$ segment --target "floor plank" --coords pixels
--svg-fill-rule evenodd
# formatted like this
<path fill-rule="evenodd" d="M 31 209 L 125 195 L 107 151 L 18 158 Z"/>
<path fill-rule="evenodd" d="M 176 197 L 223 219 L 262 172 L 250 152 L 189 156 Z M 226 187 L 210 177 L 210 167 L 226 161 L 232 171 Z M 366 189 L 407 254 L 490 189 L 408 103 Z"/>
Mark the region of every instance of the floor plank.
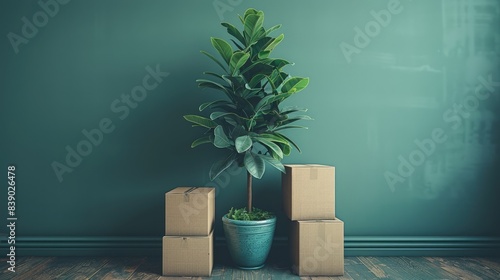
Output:
<path fill-rule="evenodd" d="M 60 275 L 58 279 L 63 280 L 82 280 L 87 279 L 91 277 L 109 261 L 108 259 L 103 257 L 97 258 L 82 258 L 81 262 L 77 265 Z"/>
<path fill-rule="evenodd" d="M 446 263 L 448 268 L 453 266 L 453 270 L 459 272 L 457 276 L 462 277 L 469 279 L 500 279 L 500 273 L 476 261 L 472 258 L 458 258 L 454 257 L 452 258 L 441 259 L 441 263 L 442 262 Z M 471 278 L 476 277 L 478 278 Z"/>
<path fill-rule="evenodd" d="M 354 279 L 367 279 L 365 280 L 377 279 L 376 275 L 371 272 L 359 259 L 358 257 L 349 257 L 344 259 L 344 270 L 348 275 Z"/>
<path fill-rule="evenodd" d="M 162 262 L 161 258 L 147 258 L 135 271 L 128 279 L 129 280 L 156 280 L 161 276 L 162 270 Z"/>
<path fill-rule="evenodd" d="M 57 258 L 51 257 L 30 257 L 24 261 L 20 262 L 19 266 L 16 266 L 15 276 L 9 279 L 19 280 L 26 279 L 36 279 L 36 276 L 42 272 L 50 266 Z M 23 258 L 18 258 L 21 259 Z"/>
<path fill-rule="evenodd" d="M 430 257 L 431 258 L 426 258 L 426 259 L 435 264 L 437 264 L 444 270 L 451 274 L 457 279 L 478 280 L 482 280 L 481 276 L 476 275 L 472 272 L 466 269 L 460 264 L 459 264 L 455 261 L 452 260 L 452 258 Z"/>
<path fill-rule="evenodd" d="M 383 268 L 384 264 L 381 264 L 379 260 L 377 258 L 373 257 L 358 257 L 358 258 L 369 270 L 371 272 L 378 278 L 387 278 L 387 276 Z"/>
<path fill-rule="evenodd" d="M 495 266 L 491 263 L 489 264 L 480 260 L 476 258 L 463 258 L 463 262 L 464 261 L 475 271 L 479 274 L 490 279 L 500 279 L 500 266 L 497 262 Z"/>
<path fill-rule="evenodd" d="M 314 277 L 309 277 L 310 280 L 352 280 L 353 278 L 349 276 L 349 275 L 345 273 L 343 276 L 334 276 L 326 277 L 322 276 Z"/>
<path fill-rule="evenodd" d="M 110 258 L 108 262 L 102 267 L 93 275 L 88 279 L 93 280 L 104 280 L 125 279 L 129 278 L 136 270 L 147 258 L 141 257 L 120 257 L 118 258 Z"/>
<path fill-rule="evenodd" d="M 99 257 L 95 258 L 83 257 L 21 257 L 16 260 L 16 273 L 0 273 L 0 280 L 21 279 L 34 279 L 38 280 L 49 279 L 67 280 L 94 279 L 163 280 L 177 279 L 181 280 L 204 279 L 280 280 L 291 279 L 315 280 L 390 279 L 410 279 L 414 280 L 423 279 L 500 279 L 500 258 L 461 258 L 415 257 L 346 257 L 344 261 L 345 272 L 344 276 L 334 277 L 299 277 L 291 273 L 288 262 L 278 258 L 270 262 L 263 269 L 251 271 L 240 270 L 228 263 L 215 263 L 211 278 L 205 277 L 169 277 L 161 276 L 161 257 L 145 257 L 111 258 Z"/>
<path fill-rule="evenodd" d="M 490 269 L 492 269 L 499 273 L 500 273 L 500 258 L 476 258 L 476 260 L 482 264 Z"/>
<path fill-rule="evenodd" d="M 7 263 L 8 259 L 4 257 L 3 257 L 1 258 L 0 259 L 0 270 L 2 273 L 6 272 L 4 273 L 10 272 L 6 269 L 11 266 Z"/>
<path fill-rule="evenodd" d="M 85 260 L 83 258 L 69 257 L 63 258 L 56 258 L 50 263 L 41 271 L 36 276 L 35 280 L 48 280 L 59 279 L 61 275 L 62 275 L 69 270 L 80 265 L 80 263 Z"/>
<path fill-rule="evenodd" d="M 224 280 L 231 279 L 231 275 L 225 273 L 231 270 L 230 269 L 223 265 L 215 264 L 212 271 L 212 279 L 217 279 L 217 280 L 221 279 Z"/>
<path fill-rule="evenodd" d="M 295 279 L 299 279 L 299 277 L 291 272 L 289 264 L 285 262 L 278 262 L 280 263 L 271 264 L 267 265 L 268 269 L 271 271 L 273 280 L 278 280 Z"/>
<path fill-rule="evenodd" d="M 453 275 L 443 270 L 438 266 L 430 262 L 423 258 L 417 257 L 389 257 L 382 260 L 387 267 L 387 271 L 390 277 L 395 277 L 395 279 L 452 279 L 455 277 Z"/>

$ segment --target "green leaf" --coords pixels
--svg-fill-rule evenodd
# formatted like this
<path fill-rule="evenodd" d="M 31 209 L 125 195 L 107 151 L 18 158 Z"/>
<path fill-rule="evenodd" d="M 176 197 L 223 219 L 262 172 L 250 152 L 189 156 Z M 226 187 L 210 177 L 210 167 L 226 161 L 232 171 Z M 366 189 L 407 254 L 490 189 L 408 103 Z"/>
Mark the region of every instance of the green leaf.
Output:
<path fill-rule="evenodd" d="M 312 118 L 306 115 L 300 115 L 302 116 L 298 116 L 291 118 L 285 120 L 280 123 L 281 126 L 287 125 L 294 122 L 301 120 L 313 120 Z"/>
<path fill-rule="evenodd" d="M 300 91 L 307 87 L 307 86 L 309 82 L 309 78 L 293 77 L 286 81 L 283 86 L 281 90 L 282 92 L 287 93 L 295 93 Z"/>
<path fill-rule="evenodd" d="M 197 79 L 196 82 L 197 82 L 199 87 L 204 87 L 211 88 L 223 91 L 224 92 L 227 94 L 228 92 L 228 88 L 216 82 L 210 80 L 202 79 Z"/>
<path fill-rule="evenodd" d="M 227 72 L 227 70 L 223 64 L 212 55 L 209 53 L 205 51 L 199 51 L 209 57 L 211 59 L 215 62 L 226 72 Z"/>
<path fill-rule="evenodd" d="M 272 60 L 269 64 L 274 67 L 278 69 L 280 69 L 287 65 L 292 65 L 294 64 L 286 60 L 277 58 L 279 59 L 272 59 Z M 285 74 L 285 78 L 289 75 Z"/>
<path fill-rule="evenodd" d="M 242 153 L 246 151 L 251 148 L 253 143 L 250 136 L 246 135 L 245 135 L 237 138 L 236 138 L 235 142 L 235 146 L 238 153 Z"/>
<path fill-rule="evenodd" d="M 245 48 L 237 43 L 234 39 L 231 39 L 231 40 L 236 47 L 241 51 L 243 51 Z"/>
<path fill-rule="evenodd" d="M 256 34 L 258 34 L 260 28 L 262 28 L 264 17 L 262 12 L 258 12 L 257 14 L 250 14 L 245 16 L 244 21 L 245 19 L 244 28 L 244 32 L 248 37 L 249 40 L 248 43 L 254 42 L 254 41 L 259 38 L 256 38 Z"/>
<path fill-rule="evenodd" d="M 250 174 L 254 177 L 260 180 L 265 172 L 265 163 L 261 156 L 250 151 L 247 151 L 244 158 L 244 163 L 245 167 Z"/>
<path fill-rule="evenodd" d="M 244 65 L 250 56 L 250 54 L 248 53 L 243 52 L 239 51 L 235 51 L 237 52 L 234 52 L 230 60 L 230 70 L 233 75 Z"/>
<path fill-rule="evenodd" d="M 208 135 L 199 138 L 193 141 L 191 145 L 191 148 L 193 148 L 199 145 L 207 143 L 212 143 L 210 135 Z"/>
<path fill-rule="evenodd" d="M 288 78 L 288 74 L 284 72 L 282 72 L 278 70 L 273 70 L 273 71 L 270 76 L 269 79 L 273 85 L 277 88 Z"/>
<path fill-rule="evenodd" d="M 235 76 L 223 75 L 222 77 L 226 82 L 232 86 L 234 90 L 238 89 L 244 86 L 245 84 L 244 76 L 243 78 L 241 75 Z"/>
<path fill-rule="evenodd" d="M 265 46 L 266 46 L 275 38 L 269 37 L 263 37 L 258 40 L 258 41 L 253 43 L 251 49 L 252 47 L 252 52 L 254 55 L 264 50 Z"/>
<path fill-rule="evenodd" d="M 214 101 L 208 102 L 202 104 L 199 106 L 199 110 L 200 112 L 206 109 L 207 108 L 216 108 L 220 107 L 229 108 L 233 108 L 234 110 L 234 105 L 231 103 L 225 100 L 218 100 Z"/>
<path fill-rule="evenodd" d="M 270 104 L 275 97 L 275 95 L 268 95 L 264 97 L 263 97 L 255 107 L 255 112 L 256 114 L 266 106 Z"/>
<path fill-rule="evenodd" d="M 264 134 L 259 134 L 259 137 L 268 139 L 270 141 L 280 143 L 287 145 L 289 145 L 289 141 L 288 141 L 279 134 L 278 134 L 262 133 Z"/>
<path fill-rule="evenodd" d="M 223 79 L 221 75 L 218 74 L 213 72 L 212 72 L 207 71 L 203 72 L 203 74 L 210 75 L 216 77 L 220 79 Z"/>
<path fill-rule="evenodd" d="M 291 148 L 290 144 L 281 144 L 279 145 L 282 150 L 284 155 L 287 156 L 291 154 Z"/>
<path fill-rule="evenodd" d="M 265 138 L 259 137 L 254 137 L 253 139 L 257 141 L 270 149 L 280 158 L 283 158 L 283 153 L 280 147 L 274 143 Z"/>
<path fill-rule="evenodd" d="M 279 24 L 277 25 L 276 25 L 268 29 L 265 34 L 266 36 L 270 34 L 271 32 L 280 28 L 281 28 L 281 26 L 283 25 Z"/>
<path fill-rule="evenodd" d="M 292 95 L 291 93 L 280 93 L 282 94 L 273 95 L 269 95 L 273 97 L 266 103 L 270 104 L 274 102 L 280 103 L 281 102 Z"/>
<path fill-rule="evenodd" d="M 280 171 L 284 173 L 285 173 L 285 169 L 282 163 L 278 160 L 270 156 L 265 155 L 261 155 L 262 158 L 267 162 Z"/>
<path fill-rule="evenodd" d="M 253 126 L 254 127 L 256 123 L 257 122 L 253 119 L 251 119 L 247 121 L 247 126 L 249 130 L 251 130 Z"/>
<path fill-rule="evenodd" d="M 252 8 L 248 8 L 245 12 L 243 18 L 244 19 L 248 18 L 247 17 L 247 16 L 252 15 L 254 15 L 258 13 L 258 11 L 256 9 Z"/>
<path fill-rule="evenodd" d="M 244 113 L 253 111 L 253 106 L 249 101 L 248 99 L 238 95 L 235 95 L 233 96 L 236 104 L 238 104 L 238 107 L 241 113 L 242 110 Z"/>
<path fill-rule="evenodd" d="M 210 180 L 212 180 L 212 181 L 219 176 L 222 172 L 228 168 L 234 163 L 236 159 L 236 155 L 235 153 L 231 153 L 226 159 L 215 162 L 212 166 L 209 173 Z"/>
<path fill-rule="evenodd" d="M 250 88 L 255 88 L 265 77 L 266 79 L 266 76 L 262 74 L 258 74 L 256 75 L 252 78 L 248 84 Z"/>
<path fill-rule="evenodd" d="M 221 25 L 227 28 L 227 32 L 234 37 L 243 44 L 245 45 L 245 40 L 243 36 L 237 28 L 231 24 L 226 22 L 222 22 Z"/>
<path fill-rule="evenodd" d="M 272 131 L 277 131 L 286 129 L 299 128 L 304 129 L 308 129 L 307 127 L 301 126 L 292 125 L 288 125 L 286 126 L 282 126 L 275 129 Z"/>
<path fill-rule="evenodd" d="M 212 46 L 218 51 L 221 56 L 226 62 L 228 64 L 229 64 L 233 51 L 230 45 L 225 41 L 221 39 L 212 37 L 211 40 Z"/>
<path fill-rule="evenodd" d="M 265 47 L 264 51 L 268 51 L 271 52 L 284 38 L 284 34 L 280 34 L 279 36 L 275 38 Z"/>
<path fill-rule="evenodd" d="M 275 216 L 271 212 L 265 211 L 264 211 L 255 207 L 252 207 L 252 212 L 248 212 L 246 208 L 242 208 L 238 209 L 231 208 L 227 214 L 226 215 L 228 218 L 234 220 L 253 221 L 268 220 Z"/>
<path fill-rule="evenodd" d="M 241 124 L 232 118 L 226 117 L 223 119 L 230 125 L 234 127 L 236 127 L 240 125 Z"/>
<path fill-rule="evenodd" d="M 241 70 L 241 74 L 248 73 L 247 75 L 251 77 L 258 74 L 269 75 L 274 71 L 274 68 L 272 66 L 262 63 L 258 62 L 246 67 L 242 72 Z"/>
<path fill-rule="evenodd" d="M 247 135 L 247 131 L 245 130 L 243 126 L 235 126 L 235 127 L 231 133 L 231 137 L 234 139 L 236 139 L 241 136 L 246 135 Z"/>
<path fill-rule="evenodd" d="M 221 117 L 231 114 L 234 114 L 231 112 L 214 112 L 210 114 L 210 118 L 211 120 L 215 120 Z"/>
<path fill-rule="evenodd" d="M 197 125 L 208 128 L 215 128 L 217 125 L 217 123 L 207 118 L 201 116 L 193 115 L 185 115 L 184 118 L 186 120 Z"/>
<path fill-rule="evenodd" d="M 271 51 L 260 51 L 258 54 L 258 58 L 260 59 L 264 59 L 268 57 L 269 56 Z"/>
<path fill-rule="evenodd" d="M 245 99 L 249 99 L 254 98 L 258 95 L 264 92 L 264 90 L 262 87 L 250 88 L 250 85 L 248 84 L 245 85 L 245 89 L 242 93 L 241 96 Z M 258 84 L 257 86 L 259 86 Z"/>
<path fill-rule="evenodd" d="M 255 33 L 253 37 L 253 38 L 254 43 L 255 41 L 260 39 L 264 37 L 265 37 L 266 31 L 264 28 L 265 27 L 260 27 Z"/>
<path fill-rule="evenodd" d="M 234 124 L 238 125 L 247 121 L 250 120 L 250 119 L 243 117 L 235 113 L 231 112 L 213 112 L 210 116 L 211 119 L 214 120 L 221 118 L 224 118 L 225 121 L 231 124 L 236 125 Z M 231 120 L 235 121 L 233 122 L 229 121 Z"/>
<path fill-rule="evenodd" d="M 224 132 L 223 127 L 220 125 L 218 125 L 214 130 L 214 145 L 219 148 L 226 148 L 232 145 L 231 141 L 229 140 Z"/>
<path fill-rule="evenodd" d="M 284 135 L 280 133 L 274 133 L 280 137 L 284 138 L 286 140 L 294 146 L 299 152 L 300 154 L 301 152 L 301 150 L 297 144 L 289 138 Z"/>
<path fill-rule="evenodd" d="M 308 109 L 295 106 L 291 106 L 289 107 L 285 107 L 281 110 L 280 114 L 283 115 L 285 115 L 296 112 L 307 112 L 308 110 Z"/>

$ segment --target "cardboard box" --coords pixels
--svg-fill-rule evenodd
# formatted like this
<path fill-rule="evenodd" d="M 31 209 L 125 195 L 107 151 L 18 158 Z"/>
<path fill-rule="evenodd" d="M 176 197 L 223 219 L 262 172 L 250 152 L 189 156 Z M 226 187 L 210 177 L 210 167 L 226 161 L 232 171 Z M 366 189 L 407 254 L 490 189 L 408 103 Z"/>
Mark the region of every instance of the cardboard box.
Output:
<path fill-rule="evenodd" d="M 210 276 L 213 268 L 213 232 L 206 236 L 163 236 L 162 265 L 162 275 L 167 276 Z"/>
<path fill-rule="evenodd" d="M 165 194 L 165 235 L 191 235 L 208 236 L 213 229 L 215 214 L 215 189 L 202 187 L 179 187 L 170 191 Z"/>
<path fill-rule="evenodd" d="M 292 261 L 292 272 L 300 276 L 336 276 L 344 274 L 344 223 L 338 219 L 333 220 L 303 221 L 293 221 L 291 226 L 290 237 L 290 246 Z"/>
<path fill-rule="evenodd" d="M 335 167 L 322 165 L 285 165 L 286 174 L 282 174 L 282 183 L 283 205 L 285 214 L 292 220 L 330 219 L 335 219 Z"/>

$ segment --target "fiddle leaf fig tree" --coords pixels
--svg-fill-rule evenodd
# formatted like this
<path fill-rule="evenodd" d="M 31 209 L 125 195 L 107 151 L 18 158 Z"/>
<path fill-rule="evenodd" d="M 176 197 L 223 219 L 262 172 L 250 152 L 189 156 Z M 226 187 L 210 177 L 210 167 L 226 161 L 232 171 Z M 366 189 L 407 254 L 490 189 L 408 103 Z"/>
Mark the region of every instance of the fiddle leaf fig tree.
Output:
<path fill-rule="evenodd" d="M 204 72 L 209 78 L 196 80 L 200 88 L 209 88 L 220 92 L 220 99 L 201 104 L 198 109 L 206 115 L 185 115 L 184 118 L 194 126 L 206 129 L 203 135 L 191 144 L 192 148 L 202 144 L 211 143 L 218 148 L 227 150 L 227 154 L 212 165 L 209 173 L 211 181 L 234 163 L 247 170 L 248 212 L 252 213 L 252 177 L 261 178 L 265 172 L 266 163 L 284 173 L 283 157 L 289 155 L 294 147 L 300 152 L 296 143 L 283 134 L 283 130 L 306 127 L 296 125 L 296 121 L 312 119 L 308 116 L 301 114 L 308 110 L 297 107 L 285 107 L 281 104 L 287 99 L 307 87 L 310 79 L 291 76 L 282 69 L 293 63 L 281 58 L 271 58 L 270 54 L 285 39 L 283 34 L 273 37 L 269 34 L 282 26 L 278 25 L 264 29 L 264 12 L 249 8 L 240 19 L 244 27 L 241 31 L 231 24 L 225 22 L 221 24 L 232 37 L 231 44 L 220 38 L 211 38 L 211 43 L 218 55 L 213 55 L 208 52 L 200 51 L 223 69 L 221 73 Z"/>

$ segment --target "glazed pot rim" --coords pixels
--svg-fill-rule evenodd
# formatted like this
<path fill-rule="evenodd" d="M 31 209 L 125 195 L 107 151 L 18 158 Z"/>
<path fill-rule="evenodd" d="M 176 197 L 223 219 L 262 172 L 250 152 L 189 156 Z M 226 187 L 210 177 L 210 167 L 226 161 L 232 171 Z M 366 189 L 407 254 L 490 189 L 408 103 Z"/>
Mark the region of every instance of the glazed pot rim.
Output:
<path fill-rule="evenodd" d="M 255 226 L 264 225 L 272 223 L 276 221 L 276 217 L 274 214 L 272 218 L 264 220 L 251 221 L 237 220 L 231 219 L 227 217 L 227 214 L 225 214 L 222 218 L 223 222 L 232 224 L 236 225 L 249 226 Z"/>

